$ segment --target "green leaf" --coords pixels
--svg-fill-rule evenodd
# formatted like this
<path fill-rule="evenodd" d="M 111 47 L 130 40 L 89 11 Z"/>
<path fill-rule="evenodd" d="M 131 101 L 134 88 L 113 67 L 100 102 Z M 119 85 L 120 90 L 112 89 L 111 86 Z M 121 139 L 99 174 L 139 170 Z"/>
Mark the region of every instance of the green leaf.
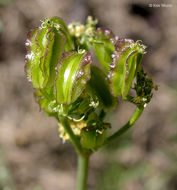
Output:
<path fill-rule="evenodd" d="M 140 44 L 139 41 L 135 42 L 133 40 L 127 39 L 119 39 L 115 45 L 116 50 L 112 56 L 113 57 L 113 61 L 110 67 L 109 75 L 108 75 L 110 83 L 110 87 L 114 96 L 122 96 L 123 99 L 126 99 L 126 95 L 127 96 L 132 85 L 133 80 L 136 74 L 136 72 L 141 62 L 143 54 L 145 54 L 145 46 Z"/>
<path fill-rule="evenodd" d="M 101 71 L 98 67 L 94 66 L 92 66 L 91 69 L 91 78 L 89 82 L 88 83 L 87 89 L 91 94 L 93 96 L 97 96 L 99 103 L 104 109 L 108 109 L 112 107 L 116 107 L 117 103 L 117 99 L 114 97 L 112 95 L 110 91 L 108 83 L 106 79 L 106 76 L 103 71 Z"/>
<path fill-rule="evenodd" d="M 56 99 L 58 103 L 69 104 L 73 102 L 78 98 L 85 88 L 87 82 L 90 78 L 90 69 L 91 57 L 90 53 L 85 53 L 85 51 L 79 53 L 75 52 L 71 52 L 65 53 L 60 61 L 57 71 L 56 88 Z"/>
<path fill-rule="evenodd" d="M 109 70 L 109 66 L 112 61 L 111 55 L 112 55 L 115 50 L 114 45 L 115 36 L 114 35 L 110 30 L 106 29 L 98 28 L 95 32 L 95 36 L 93 38 L 90 43 L 94 50 L 96 56 L 98 60 L 102 66 L 104 70 L 106 73 L 107 74 Z"/>

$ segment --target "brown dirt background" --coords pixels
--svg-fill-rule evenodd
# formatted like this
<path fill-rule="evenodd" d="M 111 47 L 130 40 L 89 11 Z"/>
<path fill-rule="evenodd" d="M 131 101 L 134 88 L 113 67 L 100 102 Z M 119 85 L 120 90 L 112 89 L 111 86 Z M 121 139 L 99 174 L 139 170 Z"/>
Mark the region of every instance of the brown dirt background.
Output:
<path fill-rule="evenodd" d="M 177 139 L 177 120 L 177 0 L 170 0 L 162 1 L 154 0 L 148 1 L 136 0 L 84 0 L 13 0 L 8 2 L 0 0 L 8 5 L 0 5 L 0 39 L 0 148 L 1 152 L 0 156 L 9 172 L 10 179 L 7 185 L 13 186 L 12 189 L 21 190 L 75 190 L 76 167 L 77 159 L 72 146 L 67 143 L 63 144 L 57 133 L 57 122 L 52 118 L 46 117 L 44 113 L 39 111 L 39 107 L 35 102 L 32 88 L 25 78 L 24 69 L 24 59 L 25 51 L 24 44 L 28 30 L 39 25 L 41 20 L 46 17 L 56 16 L 60 16 L 68 23 L 71 21 L 84 21 L 87 15 L 92 15 L 98 19 L 100 26 L 112 29 L 115 34 L 121 37 L 133 38 L 135 40 L 141 39 L 147 46 L 147 53 L 144 58 L 143 63 L 145 69 L 159 87 L 152 100 L 145 110 L 142 117 L 138 121 L 132 130 L 132 143 L 131 147 L 119 153 L 116 148 L 111 153 L 104 149 L 93 155 L 91 162 L 91 168 L 89 173 L 88 190 L 94 190 L 101 172 L 109 162 L 120 162 L 126 166 L 146 160 L 154 168 L 151 177 L 155 177 L 163 173 L 177 169 Z M 109 115 L 113 123 L 113 130 L 125 123 L 133 111 L 134 107 L 127 104 L 120 103 L 118 111 Z M 126 185 L 124 190 L 144 190 L 143 185 L 138 182 L 133 182 Z M 172 4 L 172 8 L 152 8 L 148 7 L 148 3 L 161 3 L 163 2 Z M 177 190 L 177 176 L 172 176 L 168 188 L 163 190 Z M 173 155 L 173 161 L 166 154 Z M 160 190 L 157 188 L 149 188 L 149 190 Z M 12 190 L 4 187 L 2 190 Z"/>

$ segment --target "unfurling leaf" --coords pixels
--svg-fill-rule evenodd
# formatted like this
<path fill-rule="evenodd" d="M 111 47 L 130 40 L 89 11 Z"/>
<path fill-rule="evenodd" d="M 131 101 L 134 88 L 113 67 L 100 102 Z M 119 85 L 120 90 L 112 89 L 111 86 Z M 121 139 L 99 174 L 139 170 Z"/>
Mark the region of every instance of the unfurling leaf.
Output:
<path fill-rule="evenodd" d="M 132 84 L 132 82 L 136 74 L 136 72 L 141 62 L 143 54 L 145 54 L 145 46 L 140 44 L 139 41 L 135 42 L 133 40 L 127 39 L 120 39 L 116 42 L 115 46 L 115 50 L 116 49 L 113 55 L 112 54 L 113 61 L 111 65 L 110 66 L 109 77 L 110 85 L 112 92 L 113 96 L 121 96 L 124 100 L 128 94 Z"/>
<path fill-rule="evenodd" d="M 78 98 L 85 88 L 87 82 L 90 78 L 90 69 L 91 57 L 90 53 L 85 53 L 85 51 L 79 53 L 75 52 L 71 52 L 65 53 L 60 61 L 59 66 L 58 64 L 56 83 L 56 97 L 57 103 L 67 104 L 71 104 L 72 103 Z"/>

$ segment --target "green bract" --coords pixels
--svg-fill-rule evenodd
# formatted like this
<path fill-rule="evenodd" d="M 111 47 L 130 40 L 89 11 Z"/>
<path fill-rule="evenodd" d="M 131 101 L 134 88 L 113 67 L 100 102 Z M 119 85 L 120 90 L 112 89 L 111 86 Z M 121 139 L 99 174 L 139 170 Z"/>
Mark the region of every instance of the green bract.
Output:
<path fill-rule="evenodd" d="M 58 103 L 69 104 L 73 102 L 80 96 L 84 89 L 87 82 L 90 78 L 90 70 L 91 56 L 89 53 L 85 53 L 85 51 L 80 53 L 74 52 L 72 52 L 64 54 L 60 62 L 57 70 L 56 87 L 56 99 Z"/>
<path fill-rule="evenodd" d="M 115 49 L 116 51 L 112 55 L 113 61 L 111 65 L 110 64 L 109 77 L 110 85 L 112 92 L 114 96 L 122 96 L 123 99 L 126 99 L 126 95 L 127 96 L 132 85 L 133 80 L 136 74 L 136 72 L 141 62 L 143 54 L 145 54 L 145 46 L 140 44 L 139 41 L 135 42 L 133 40 L 127 39 L 118 39 L 118 40 L 115 45 Z"/>
<path fill-rule="evenodd" d="M 109 70 L 109 66 L 112 61 L 112 57 L 111 56 L 114 52 L 115 50 L 114 45 L 115 37 L 111 30 L 99 28 L 95 31 L 95 34 L 92 40 L 91 41 L 91 45 L 94 49 L 95 54 L 103 68 L 106 73 L 107 74 Z"/>
<path fill-rule="evenodd" d="M 39 88 L 41 89 L 45 87 L 52 86 L 55 78 L 55 68 L 64 50 L 72 50 L 72 46 L 71 42 L 67 28 L 64 23 L 60 18 L 55 17 L 51 19 L 47 19 L 42 23 L 41 27 L 35 29 L 29 32 L 27 40 L 25 44 L 27 49 L 26 60 L 26 65 L 25 69 L 27 74 L 28 79 L 32 84 L 34 88 Z"/>

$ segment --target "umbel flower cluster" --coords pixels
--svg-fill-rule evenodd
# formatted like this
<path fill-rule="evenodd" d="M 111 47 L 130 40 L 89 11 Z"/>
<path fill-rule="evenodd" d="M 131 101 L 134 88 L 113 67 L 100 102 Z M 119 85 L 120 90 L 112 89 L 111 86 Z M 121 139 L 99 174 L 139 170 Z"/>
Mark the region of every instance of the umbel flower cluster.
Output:
<path fill-rule="evenodd" d="M 93 17 L 88 17 L 85 25 L 78 23 L 72 23 L 67 26 L 61 18 L 54 17 L 52 18 L 43 20 L 41 26 L 29 32 L 26 44 L 27 49 L 25 70 L 28 79 L 31 83 L 34 89 L 35 96 L 40 106 L 48 115 L 56 118 L 59 123 L 59 130 L 60 136 L 65 140 L 77 141 L 80 147 L 87 150 L 92 151 L 96 150 L 105 143 L 106 135 L 106 131 L 111 127 L 110 123 L 105 122 L 105 116 L 109 110 L 117 108 L 118 104 L 118 98 L 135 104 L 138 108 L 143 109 L 152 98 L 152 90 L 154 86 L 152 79 L 148 78 L 141 65 L 142 58 L 145 53 L 145 46 L 139 41 L 134 41 L 130 39 L 122 39 L 114 35 L 111 30 L 100 28 L 96 28 L 97 20 L 93 20 Z M 93 61 L 93 57 L 97 57 L 97 63 Z"/>

